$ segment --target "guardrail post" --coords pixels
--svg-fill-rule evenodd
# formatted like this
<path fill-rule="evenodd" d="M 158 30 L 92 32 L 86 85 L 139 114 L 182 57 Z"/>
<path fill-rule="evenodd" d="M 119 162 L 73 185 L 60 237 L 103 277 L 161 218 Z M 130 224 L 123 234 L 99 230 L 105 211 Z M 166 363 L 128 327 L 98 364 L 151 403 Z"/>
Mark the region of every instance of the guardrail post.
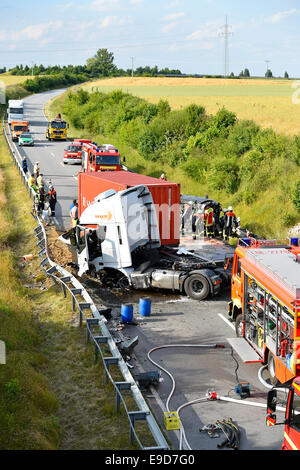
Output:
<path fill-rule="evenodd" d="M 91 304 L 89 303 L 80 303 L 78 304 L 79 310 L 79 326 L 82 326 L 82 317 L 83 313 L 82 310 L 85 309 L 90 309 Z"/>
<path fill-rule="evenodd" d="M 108 370 L 111 364 L 112 365 L 117 365 L 119 362 L 119 358 L 117 357 L 103 357 L 103 361 L 105 365 L 105 380 L 104 382 L 106 386 L 108 383 Z"/>
<path fill-rule="evenodd" d="M 139 411 L 130 411 L 132 412 L 128 412 L 129 417 L 131 426 L 130 427 L 130 444 L 133 444 L 134 440 L 134 435 L 135 421 L 140 420 L 145 420 L 147 415 L 149 415 L 149 412 Z"/>
<path fill-rule="evenodd" d="M 131 388 L 131 383 L 129 382 L 115 382 L 116 390 L 116 413 L 119 413 L 120 409 L 120 394 L 121 390 L 130 390 Z"/>
<path fill-rule="evenodd" d="M 62 293 L 63 291 L 64 298 L 66 298 L 66 288 L 64 284 L 62 283 L 61 282 Z"/>
<path fill-rule="evenodd" d="M 93 325 L 97 325 L 99 324 L 99 320 L 94 318 L 86 318 L 86 344 L 88 344 L 90 339 L 91 334 L 90 327 Z"/>
<path fill-rule="evenodd" d="M 95 363 L 96 363 L 98 359 L 99 349 L 99 344 L 106 344 L 108 341 L 108 337 L 96 336 L 94 337 L 93 337 L 95 344 Z"/>
<path fill-rule="evenodd" d="M 80 295 L 82 293 L 82 289 L 78 289 L 74 288 L 76 289 L 71 289 L 70 291 L 72 295 L 72 309 L 73 313 L 75 311 L 76 303 L 75 295 Z"/>

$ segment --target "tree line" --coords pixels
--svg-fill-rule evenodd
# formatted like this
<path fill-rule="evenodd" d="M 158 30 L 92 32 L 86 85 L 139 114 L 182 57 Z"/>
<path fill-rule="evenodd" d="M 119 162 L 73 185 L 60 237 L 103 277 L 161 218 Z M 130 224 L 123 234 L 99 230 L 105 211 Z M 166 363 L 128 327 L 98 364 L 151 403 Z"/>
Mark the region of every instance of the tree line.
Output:
<path fill-rule="evenodd" d="M 9 73 L 13 75 L 37 76 L 65 74 L 78 75 L 85 76 L 87 80 L 101 76 L 105 77 L 124 76 L 130 76 L 134 73 L 134 76 L 163 76 L 167 75 L 186 76 L 178 69 L 170 69 L 166 67 L 159 69 L 158 66 L 151 67 L 147 65 L 143 67 L 139 66 L 134 71 L 131 67 L 126 69 L 118 68 L 114 63 L 114 54 L 106 49 L 101 47 L 93 57 L 87 59 L 85 65 L 62 65 L 64 66 L 54 65 L 44 66 L 43 64 L 30 66 L 21 64 L 9 69 Z M 228 76 L 231 78 L 245 78 L 250 77 L 250 70 L 246 68 L 241 71 L 239 75 L 235 76 L 233 72 Z M 194 74 L 191 76 L 201 76 L 218 78 L 222 78 L 222 75 L 209 75 L 205 74 L 201 75 Z M 273 78 L 273 73 L 269 68 L 265 74 L 265 78 Z M 289 74 L 285 71 L 284 78 L 289 79 Z M 6 72 L 6 67 L 0 69 L 0 73 Z"/>
<path fill-rule="evenodd" d="M 114 63 L 114 55 L 106 49 L 99 49 L 95 55 L 87 60 L 85 65 L 63 65 L 65 66 L 54 65 L 44 66 L 43 64 L 30 66 L 21 64 L 9 69 L 9 73 L 13 75 L 23 75 L 28 76 L 32 75 L 36 76 L 65 74 L 78 74 L 87 76 L 89 78 L 93 78 L 101 76 L 130 76 L 134 72 L 134 75 L 143 76 L 172 75 L 183 75 L 179 69 L 170 69 L 167 67 L 160 69 L 156 66 L 152 67 L 148 66 L 142 67 L 138 67 L 133 71 L 131 68 L 126 69 L 118 68 Z M 2 71 L 6 71 L 5 67 Z"/>

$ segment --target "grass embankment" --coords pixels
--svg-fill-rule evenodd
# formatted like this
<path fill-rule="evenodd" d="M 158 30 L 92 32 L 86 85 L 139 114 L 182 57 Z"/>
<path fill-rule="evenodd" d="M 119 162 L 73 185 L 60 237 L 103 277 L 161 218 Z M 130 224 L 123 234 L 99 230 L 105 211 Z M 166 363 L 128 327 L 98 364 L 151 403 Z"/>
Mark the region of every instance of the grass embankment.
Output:
<path fill-rule="evenodd" d="M 92 345 L 86 346 L 84 330 L 77 326 L 77 313 L 72 312 L 70 298 L 64 299 L 60 287 L 55 285 L 41 272 L 33 230 L 36 224 L 30 213 L 32 203 L 12 161 L 1 128 L 0 143 L 0 282 L 0 339 L 6 342 L 7 356 L 6 365 L 0 365 L 0 449 L 12 450 L 33 449 L 127 449 L 129 432 L 127 417 L 123 410 L 119 415 L 115 415 L 115 394 L 110 386 L 104 386 L 102 362 L 94 363 L 94 350 Z M 148 431 L 142 424 L 139 430 L 143 442 L 154 444 Z M 130 395 L 126 399 L 129 409 L 136 409 Z M 34 255 L 23 261 L 23 255 Z M 120 381 L 119 372 L 112 372 Z"/>
<path fill-rule="evenodd" d="M 293 104 L 292 97 L 296 92 L 296 99 L 300 98 L 296 88 L 292 88 L 293 80 L 259 79 L 241 79 L 185 78 L 120 77 L 116 78 L 96 80 L 83 86 L 89 91 L 98 90 L 107 93 L 120 88 L 124 93 L 129 93 L 147 100 L 152 103 L 157 103 L 161 99 L 166 99 L 174 110 L 180 109 L 194 103 L 205 107 L 207 113 L 214 114 L 223 106 L 236 114 L 239 119 L 251 119 L 264 128 L 271 128 L 280 133 L 288 135 L 300 134 L 300 105 Z"/>
<path fill-rule="evenodd" d="M 54 116 L 59 112 L 64 113 L 70 123 L 69 136 L 87 138 L 101 143 L 108 142 L 116 145 L 126 160 L 126 165 L 133 170 L 150 176 L 159 177 L 162 172 L 166 173 L 168 180 L 181 183 L 181 193 L 203 196 L 207 194 L 212 198 L 221 202 L 222 207 L 233 206 L 237 216 L 241 216 L 241 226 L 246 226 L 262 236 L 269 238 L 278 238 L 287 236 L 288 228 L 300 221 L 300 215 L 293 203 L 293 193 L 300 176 L 300 147 L 298 137 L 277 135 L 271 130 L 262 130 L 252 121 L 235 120 L 234 114 L 222 110 L 216 115 L 207 115 L 202 107 L 191 107 L 176 111 L 164 110 L 166 102 L 159 108 L 131 95 L 124 95 L 120 90 L 108 94 L 96 93 L 86 96 L 82 93 L 70 96 L 68 92 L 54 99 L 47 105 L 46 110 L 49 116 Z"/>

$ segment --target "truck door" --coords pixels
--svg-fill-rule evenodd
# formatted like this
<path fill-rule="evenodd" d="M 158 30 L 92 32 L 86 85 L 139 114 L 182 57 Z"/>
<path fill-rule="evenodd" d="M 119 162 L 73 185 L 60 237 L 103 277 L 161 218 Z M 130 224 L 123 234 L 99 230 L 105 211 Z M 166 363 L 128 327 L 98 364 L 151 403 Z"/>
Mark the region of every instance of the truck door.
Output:
<path fill-rule="evenodd" d="M 240 309 L 242 306 L 242 292 L 241 271 L 241 263 L 240 258 L 237 253 L 235 253 L 234 258 L 232 273 L 231 286 L 231 297 L 236 305 L 240 304 L 239 307 Z"/>
<path fill-rule="evenodd" d="M 297 390 L 291 390 L 289 394 L 286 418 L 287 416 L 287 423 L 285 427 L 284 436 L 284 443 L 283 445 L 285 450 L 300 450 L 300 397 Z"/>
<path fill-rule="evenodd" d="M 78 275 L 81 276 L 86 272 L 89 270 L 89 255 L 87 239 L 87 231 L 85 230 L 83 236 L 80 232 L 79 227 L 77 227 L 77 242 L 78 260 L 78 264 L 79 268 Z"/>

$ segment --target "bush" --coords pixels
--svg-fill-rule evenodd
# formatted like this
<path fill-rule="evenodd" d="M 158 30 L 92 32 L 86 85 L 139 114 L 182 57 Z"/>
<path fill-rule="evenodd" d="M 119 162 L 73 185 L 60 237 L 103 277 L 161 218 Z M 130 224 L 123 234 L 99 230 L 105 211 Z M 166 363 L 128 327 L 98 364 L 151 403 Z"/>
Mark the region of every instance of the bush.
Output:
<path fill-rule="evenodd" d="M 300 211 L 300 180 L 298 180 L 296 184 L 296 186 L 294 191 L 292 195 L 292 201 L 297 210 Z"/>
<path fill-rule="evenodd" d="M 49 76 L 37 77 L 31 79 L 27 79 L 22 85 L 27 91 L 31 92 L 36 93 L 52 89 L 71 85 L 84 82 L 89 78 L 86 75 L 82 74 L 59 73 L 59 74 Z"/>
<path fill-rule="evenodd" d="M 207 183 L 210 189 L 217 190 L 224 190 L 228 193 L 231 194 L 237 191 L 240 182 L 239 173 L 239 167 L 237 162 L 234 158 L 230 159 L 224 158 L 213 163 L 207 173 Z"/>

